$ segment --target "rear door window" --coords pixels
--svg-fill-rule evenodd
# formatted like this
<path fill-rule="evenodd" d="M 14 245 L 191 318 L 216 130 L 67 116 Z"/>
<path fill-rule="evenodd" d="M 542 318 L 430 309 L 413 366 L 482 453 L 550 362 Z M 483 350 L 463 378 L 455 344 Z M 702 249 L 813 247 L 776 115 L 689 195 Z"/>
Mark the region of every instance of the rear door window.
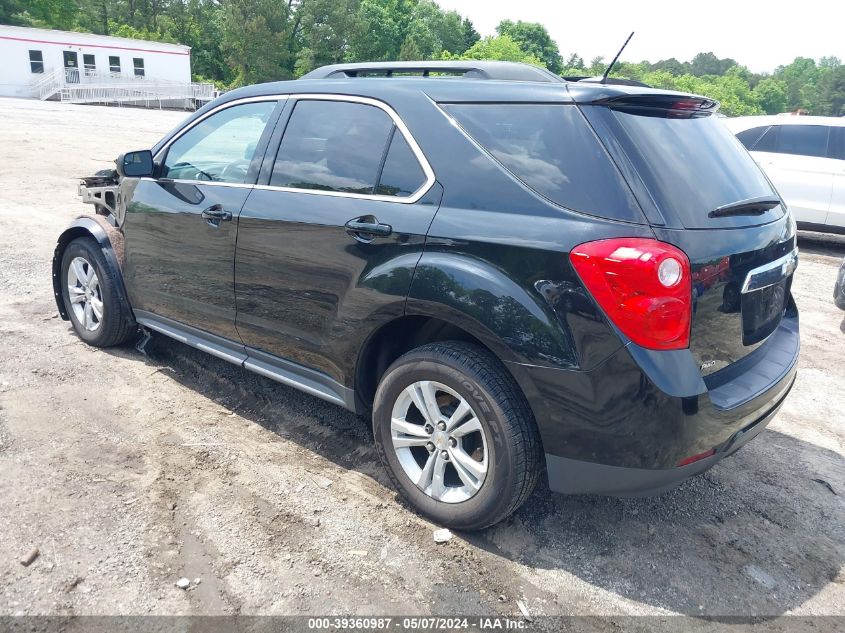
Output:
<path fill-rule="evenodd" d="M 399 197 L 409 197 L 422 186 L 426 179 L 423 170 L 405 138 L 395 127 L 376 191 L 376 194 Z"/>
<path fill-rule="evenodd" d="M 642 214 L 627 184 L 577 107 L 573 105 L 549 104 L 442 104 L 444 108 L 469 135 L 513 175 L 538 194 L 563 207 L 593 215 L 627 221 L 642 222 Z"/>
<path fill-rule="evenodd" d="M 302 100 L 296 103 L 280 144 L 269 185 L 281 187 L 362 194 L 373 194 L 378 181 L 378 176 L 393 127 L 393 120 L 382 110 L 372 105 L 341 101 Z"/>
<path fill-rule="evenodd" d="M 826 157 L 830 127 L 826 126 L 814 125 L 785 125 L 780 127 L 776 152 L 781 153 L 813 157 Z"/>

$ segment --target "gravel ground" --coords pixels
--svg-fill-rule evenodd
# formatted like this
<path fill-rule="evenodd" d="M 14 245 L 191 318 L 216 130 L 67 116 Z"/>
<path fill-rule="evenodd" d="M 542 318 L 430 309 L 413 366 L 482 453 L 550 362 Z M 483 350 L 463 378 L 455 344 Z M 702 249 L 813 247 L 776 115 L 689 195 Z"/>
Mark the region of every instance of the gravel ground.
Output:
<path fill-rule="evenodd" d="M 163 338 L 153 338 L 146 357 L 130 347 L 101 351 L 83 345 L 55 312 L 49 267 L 56 237 L 70 219 L 89 210 L 76 199 L 76 178 L 105 166 L 120 151 L 147 147 L 184 117 L 184 113 L 67 105 L 0 98 L 0 466 L 0 614 L 519 614 L 518 599 L 531 614 L 841 615 L 845 613 L 845 418 L 843 414 L 845 321 L 830 299 L 835 271 L 845 252 L 843 238 L 801 236 L 802 258 L 793 287 L 802 317 L 802 354 L 796 387 L 770 429 L 733 457 L 675 491 L 656 498 L 622 500 L 597 496 L 563 497 L 541 489 L 515 516 L 498 526 L 435 545 L 432 525 L 414 514 L 390 488 L 375 455 L 365 421 L 345 411 Z M 40 554 L 27 568 L 18 561 L 35 547 Z M 188 590 L 175 586 L 182 576 L 192 581 Z"/>

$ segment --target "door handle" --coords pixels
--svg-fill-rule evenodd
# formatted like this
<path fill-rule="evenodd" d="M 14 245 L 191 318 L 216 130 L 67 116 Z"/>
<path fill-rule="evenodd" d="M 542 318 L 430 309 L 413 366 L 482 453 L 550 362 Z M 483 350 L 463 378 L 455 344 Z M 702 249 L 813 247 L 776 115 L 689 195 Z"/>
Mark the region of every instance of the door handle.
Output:
<path fill-rule="evenodd" d="M 358 239 L 369 241 L 376 237 L 384 237 L 392 234 L 392 227 L 387 224 L 380 223 L 374 216 L 369 215 L 350 220 L 344 225 L 348 232 Z"/>
<path fill-rule="evenodd" d="M 201 217 L 206 220 L 210 226 L 219 226 L 220 221 L 231 221 L 233 216 L 231 212 L 225 211 L 221 204 L 216 204 L 204 210 L 201 214 Z"/>

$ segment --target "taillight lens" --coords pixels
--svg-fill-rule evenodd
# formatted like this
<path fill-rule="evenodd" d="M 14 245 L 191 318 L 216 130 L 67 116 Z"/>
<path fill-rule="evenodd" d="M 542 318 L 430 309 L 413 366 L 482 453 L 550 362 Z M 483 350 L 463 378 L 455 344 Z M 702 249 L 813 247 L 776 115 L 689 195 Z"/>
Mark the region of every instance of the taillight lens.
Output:
<path fill-rule="evenodd" d="M 617 238 L 584 243 L 574 248 L 570 254 L 570 261 L 588 290 L 612 322 L 633 342 L 645 348 L 659 350 L 688 348 L 692 308 L 690 263 L 684 252 L 674 246 L 657 240 L 640 238 Z"/>

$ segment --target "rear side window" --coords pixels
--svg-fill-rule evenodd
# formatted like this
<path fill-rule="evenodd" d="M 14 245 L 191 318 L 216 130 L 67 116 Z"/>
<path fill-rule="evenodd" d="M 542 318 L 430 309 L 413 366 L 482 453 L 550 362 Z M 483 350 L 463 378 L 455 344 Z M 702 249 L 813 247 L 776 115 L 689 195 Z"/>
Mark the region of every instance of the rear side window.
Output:
<path fill-rule="evenodd" d="M 780 127 L 776 151 L 781 153 L 814 157 L 825 157 L 827 153 L 828 137 L 830 128 L 826 126 L 810 125 L 785 125 Z"/>
<path fill-rule="evenodd" d="M 574 105 L 544 104 L 444 104 L 444 109 L 483 147 L 514 175 L 534 191 L 560 206 L 590 214 L 619 220 L 641 222 L 642 214 L 626 183 L 579 110 Z"/>
<path fill-rule="evenodd" d="M 409 197 L 425 183 L 425 174 L 407 142 L 401 133 L 394 128 L 393 135 L 376 191 L 377 194 L 382 195 L 401 197 Z"/>
<path fill-rule="evenodd" d="M 768 128 L 759 140 L 754 144 L 753 149 L 755 151 L 768 152 L 778 152 L 778 139 L 781 126 L 773 126 Z"/>
<path fill-rule="evenodd" d="M 753 150 L 756 143 L 757 143 L 769 128 L 769 126 L 760 126 L 739 132 L 736 136 L 739 141 L 749 150 Z"/>
<path fill-rule="evenodd" d="M 393 121 L 382 109 L 370 105 L 338 101 L 303 100 L 296 104 L 286 128 L 277 155 L 270 181 L 272 186 L 365 194 L 372 194 L 376 186 L 390 135 L 393 129 Z"/>

